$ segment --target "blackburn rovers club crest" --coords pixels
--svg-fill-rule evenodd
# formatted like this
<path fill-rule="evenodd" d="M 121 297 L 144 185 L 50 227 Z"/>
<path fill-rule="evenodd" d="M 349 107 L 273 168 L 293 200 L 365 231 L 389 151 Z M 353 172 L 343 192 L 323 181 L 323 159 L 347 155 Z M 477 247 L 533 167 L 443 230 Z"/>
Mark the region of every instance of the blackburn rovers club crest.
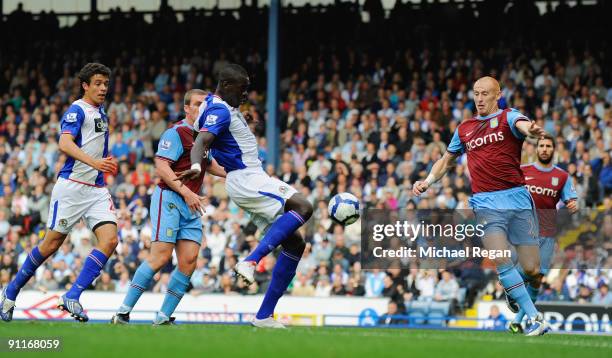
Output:
<path fill-rule="evenodd" d="M 490 122 L 490 128 L 497 128 L 499 123 L 498 120 L 498 118 L 493 118 Z"/>
<path fill-rule="evenodd" d="M 557 186 L 559 183 L 559 178 L 557 177 L 552 177 L 552 184 L 553 186 Z"/>
<path fill-rule="evenodd" d="M 280 186 L 279 188 L 279 192 L 282 194 L 286 194 L 288 191 L 288 187 L 284 186 Z"/>
<path fill-rule="evenodd" d="M 60 219 L 58 223 L 60 227 L 66 227 L 67 225 L 67 220 L 65 219 Z"/>

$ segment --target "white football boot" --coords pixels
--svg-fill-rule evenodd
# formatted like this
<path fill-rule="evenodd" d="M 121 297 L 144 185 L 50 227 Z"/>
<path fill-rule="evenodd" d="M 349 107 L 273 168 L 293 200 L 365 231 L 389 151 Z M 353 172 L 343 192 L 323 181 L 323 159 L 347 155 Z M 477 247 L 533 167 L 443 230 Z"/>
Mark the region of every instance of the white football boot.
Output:
<path fill-rule="evenodd" d="M 272 317 L 269 317 L 264 319 L 260 319 L 254 318 L 251 322 L 251 324 L 256 327 L 263 328 L 283 329 L 287 329 L 284 325 L 277 321 Z"/>
<path fill-rule="evenodd" d="M 247 285 L 251 285 L 255 280 L 254 276 L 255 268 L 257 264 L 253 261 L 241 261 L 234 266 L 234 271 Z"/>

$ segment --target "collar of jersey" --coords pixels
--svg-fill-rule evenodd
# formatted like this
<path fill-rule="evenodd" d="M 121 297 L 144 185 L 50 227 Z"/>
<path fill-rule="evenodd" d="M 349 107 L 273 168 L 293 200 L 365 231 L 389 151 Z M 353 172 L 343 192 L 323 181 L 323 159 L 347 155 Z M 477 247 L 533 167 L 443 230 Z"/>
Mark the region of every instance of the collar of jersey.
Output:
<path fill-rule="evenodd" d="M 219 96 L 215 94 L 212 94 L 212 96 L 217 98 L 221 100 L 223 103 L 224 104 L 231 110 L 235 110 L 238 108 L 234 107 L 233 107 L 227 103 L 224 99 Z"/>
<path fill-rule="evenodd" d="M 476 119 L 482 120 L 486 120 L 494 117 L 499 115 L 504 110 L 500 109 L 498 111 L 489 115 L 484 117 L 478 116 L 476 116 Z"/>
<path fill-rule="evenodd" d="M 551 172 L 554 168 L 555 167 L 554 165 L 549 168 L 546 168 L 539 165 L 539 163 L 535 162 L 537 163 L 534 163 L 535 168 L 539 170 L 539 171 L 546 172 Z"/>
<path fill-rule="evenodd" d="M 80 101 L 87 106 L 95 109 L 98 109 L 102 106 L 95 106 L 91 104 L 88 103 L 81 98 L 78 100 Z"/>

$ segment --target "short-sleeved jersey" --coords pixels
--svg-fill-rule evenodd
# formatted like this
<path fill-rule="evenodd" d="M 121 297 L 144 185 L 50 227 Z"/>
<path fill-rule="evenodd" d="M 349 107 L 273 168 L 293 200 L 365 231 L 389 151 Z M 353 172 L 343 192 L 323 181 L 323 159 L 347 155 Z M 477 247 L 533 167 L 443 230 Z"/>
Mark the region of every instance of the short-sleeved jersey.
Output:
<path fill-rule="evenodd" d="M 200 107 L 198 118 L 194 125 L 196 131 L 206 131 L 216 135 L 211 147 L 211 154 L 215 159 L 225 170 L 228 173 L 235 170 L 249 168 L 261 168 L 262 164 L 258 156 L 258 147 L 256 137 L 251 131 L 244 117 L 241 113 L 238 108 L 233 108 L 219 97 L 210 93 Z"/>
<path fill-rule="evenodd" d="M 558 201 L 566 202 L 577 198 L 577 195 L 567 172 L 560 168 L 555 166 L 548 168 L 541 167 L 536 163 L 522 165 L 521 169 L 524 175 L 525 185 L 534 200 L 538 213 L 538 217 L 540 225 L 540 236 L 547 237 L 551 237 L 555 235 L 556 231 L 556 212 Z"/>
<path fill-rule="evenodd" d="M 195 141 L 194 137 L 196 132 L 194 131 L 192 126 L 184 121 L 178 122 L 163 133 L 158 144 L 158 149 L 156 153 L 156 157 L 170 162 L 170 166 L 173 171 L 177 173 L 190 169 L 191 165 L 190 154 L 192 148 Z M 195 193 L 199 193 L 201 189 L 203 179 L 210 157 L 206 156 L 201 163 L 202 171 L 198 178 L 183 182 L 189 189 Z M 167 190 L 172 190 L 162 179 L 159 184 L 160 188 Z"/>
<path fill-rule="evenodd" d="M 109 137 L 108 118 L 102 106 L 97 107 L 90 104 L 81 99 L 72 103 L 61 119 L 61 134 L 70 134 L 74 137 L 75 143 L 81 150 L 94 159 L 98 160 L 108 156 L 108 141 Z M 58 176 L 79 183 L 100 187 L 104 186 L 103 172 L 97 170 L 90 166 L 71 157 L 68 157 Z"/>
<path fill-rule="evenodd" d="M 458 126 L 446 151 L 454 154 L 467 153 L 467 162 L 471 177 L 473 193 L 493 192 L 518 187 L 524 185 L 524 181 L 520 167 L 520 160 L 522 145 L 524 137 L 516 127 L 516 122 L 529 119 L 514 109 L 504 109 L 485 117 L 478 116 L 463 122 Z"/>

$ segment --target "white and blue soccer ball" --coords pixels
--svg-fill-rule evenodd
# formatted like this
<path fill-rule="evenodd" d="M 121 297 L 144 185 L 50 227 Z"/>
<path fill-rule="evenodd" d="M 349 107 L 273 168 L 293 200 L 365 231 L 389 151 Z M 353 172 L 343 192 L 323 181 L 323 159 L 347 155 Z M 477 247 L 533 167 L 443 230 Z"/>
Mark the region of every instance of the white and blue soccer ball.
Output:
<path fill-rule="evenodd" d="M 333 221 L 334 221 L 344 226 L 352 224 L 360 218 L 360 207 L 359 200 L 352 194 L 344 192 L 337 194 L 333 197 L 331 199 L 328 205 L 328 210 Z"/>

